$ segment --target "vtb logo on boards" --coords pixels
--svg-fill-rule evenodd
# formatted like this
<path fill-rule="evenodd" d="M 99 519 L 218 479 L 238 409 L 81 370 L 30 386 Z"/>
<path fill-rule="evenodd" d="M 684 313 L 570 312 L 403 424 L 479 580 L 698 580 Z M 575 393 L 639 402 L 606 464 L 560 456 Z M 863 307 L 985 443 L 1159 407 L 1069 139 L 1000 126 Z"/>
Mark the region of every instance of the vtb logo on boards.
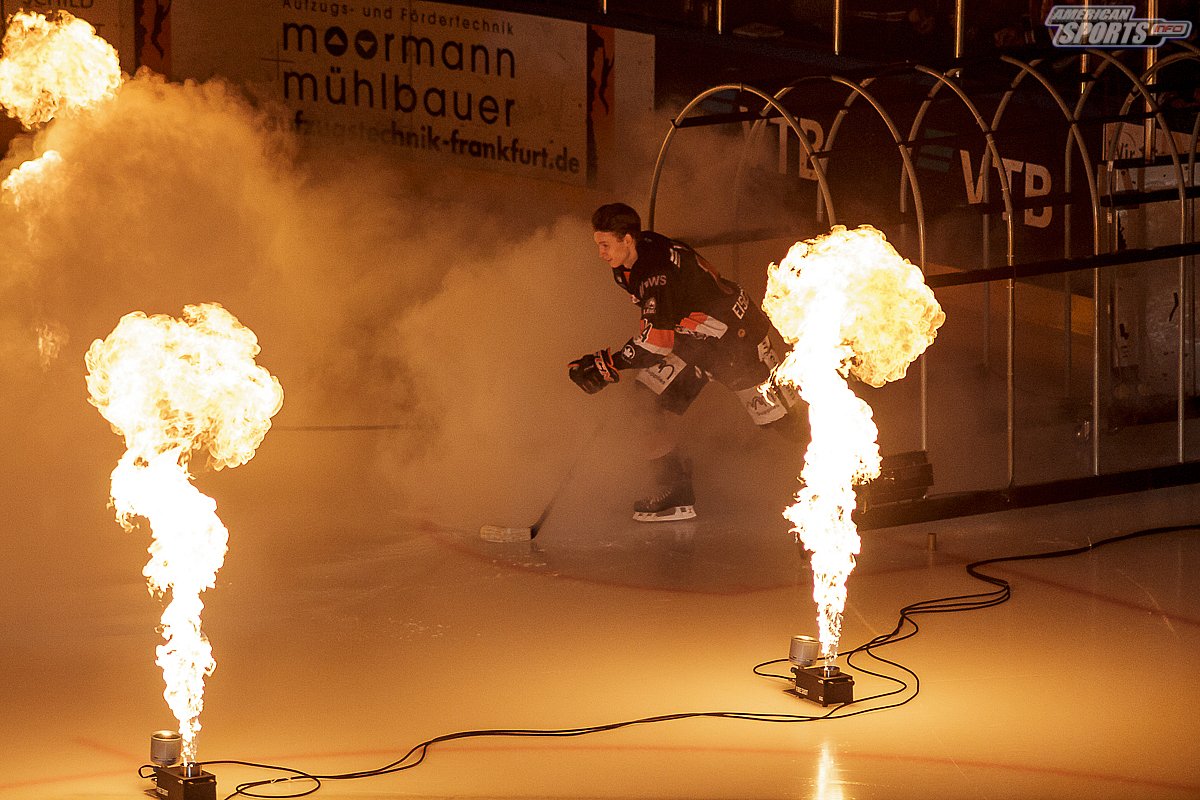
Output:
<path fill-rule="evenodd" d="M 1057 48 L 1120 47 L 1158 48 L 1169 39 L 1186 38 L 1191 35 L 1192 23 L 1187 20 L 1171 20 L 1134 18 L 1135 7 L 1131 5 L 1107 6 L 1054 5 L 1045 19 L 1045 25 L 1052 30 L 1051 41 Z"/>

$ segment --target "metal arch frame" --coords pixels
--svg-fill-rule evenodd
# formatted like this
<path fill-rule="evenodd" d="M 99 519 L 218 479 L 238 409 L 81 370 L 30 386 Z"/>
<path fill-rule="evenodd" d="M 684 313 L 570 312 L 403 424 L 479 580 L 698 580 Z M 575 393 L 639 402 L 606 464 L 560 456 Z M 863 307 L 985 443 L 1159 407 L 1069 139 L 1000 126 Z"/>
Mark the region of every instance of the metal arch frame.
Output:
<path fill-rule="evenodd" d="M 1154 77 L 1164 67 L 1187 61 L 1195 61 L 1200 62 L 1200 49 L 1188 43 L 1183 42 L 1189 49 L 1185 51 L 1172 54 L 1154 63 L 1139 76 L 1139 81 L 1143 86 L 1148 87 L 1148 81 Z M 1194 123 L 1188 158 L 1187 168 L 1194 180 L 1195 172 L 1197 164 L 1197 145 L 1200 140 L 1200 114 L 1198 114 Z M 1122 107 L 1122 112 L 1126 114 L 1133 101 L 1133 91 L 1127 95 L 1126 100 Z M 1156 116 L 1156 120 L 1165 123 L 1165 119 L 1160 116 Z M 1170 130 L 1163 125 L 1163 131 L 1169 136 Z"/>
<path fill-rule="evenodd" d="M 1170 40 L 1171 45 L 1196 54 L 1200 54 L 1200 46 L 1195 45 L 1185 40 L 1177 39 Z"/>
<path fill-rule="evenodd" d="M 1123 116 L 1128 113 L 1135 99 L 1135 94 L 1140 94 L 1147 107 L 1153 115 L 1150 121 L 1152 125 L 1156 123 L 1165 134 L 1171 160 L 1176 173 L 1180 215 L 1180 228 L 1181 242 L 1186 236 L 1187 199 L 1184 184 L 1185 176 L 1183 172 L 1181 156 L 1164 118 L 1160 106 L 1149 91 L 1145 79 L 1152 77 L 1158 70 L 1158 64 L 1171 63 L 1165 59 L 1154 64 L 1140 76 L 1136 74 L 1127 66 L 1110 54 L 1099 50 L 1089 50 L 1088 52 L 1098 56 L 1106 63 L 1111 64 L 1131 81 L 1132 88 L 1122 105 L 1120 113 Z M 1182 60 L 1190 59 L 1195 57 L 1187 54 L 1174 54 L 1183 56 Z M 1109 140 L 1110 146 L 1116 142 L 1116 133 Z"/>
<path fill-rule="evenodd" d="M 932 78 L 934 82 L 914 117 L 909 134 L 909 141 L 915 141 L 927 114 L 937 96 L 943 88 L 948 88 L 961 102 L 971 115 L 985 139 L 985 145 L 998 175 L 1006 222 L 1006 266 L 1012 267 L 1015 262 L 1015 212 L 1010 184 L 994 134 L 994 130 L 983 117 L 978 108 L 959 84 L 950 78 L 951 74 L 960 75 L 962 67 L 954 67 L 942 73 L 920 64 L 906 65 L 907 70 Z M 1013 486 L 1015 474 L 1015 279 L 1010 278 L 1006 280 L 1007 297 L 1006 346 L 1006 481 L 1009 486 Z M 982 201 L 988 202 L 991 169 L 982 168 Z M 983 228 L 983 250 L 985 257 L 989 250 L 988 226 L 985 221 Z M 990 308 L 990 301 L 985 293 L 985 309 Z M 989 316 L 985 311 L 985 323 L 990 331 Z M 990 218 L 990 213 L 985 213 L 983 220 Z"/>
<path fill-rule="evenodd" d="M 897 125 L 880 101 L 865 88 L 875 79 L 869 78 L 860 83 L 839 75 L 815 75 L 805 77 L 792 82 L 777 92 L 774 98 L 781 102 L 802 84 L 829 81 L 850 89 L 827 135 L 820 160 L 824 163 L 828 157 L 827 151 L 832 150 L 843 119 L 848 115 L 851 107 L 860 96 L 873 108 L 886 126 L 900 154 L 903 172 L 910 180 L 918 230 L 918 258 L 920 267 L 924 272 L 926 256 L 925 220 L 919 182 L 911 155 L 911 148 L 905 141 Z"/>
<path fill-rule="evenodd" d="M 1001 167 L 1003 161 L 992 130 L 975 105 L 960 86 L 949 78 L 951 73 L 961 73 L 961 67 L 953 67 L 943 73 L 919 64 L 906 65 L 908 70 L 933 78 L 934 82 L 913 120 L 909 135 L 910 141 L 916 141 L 916 136 L 923 124 L 924 118 L 936 97 L 943 88 L 949 88 L 959 99 L 974 119 L 977 126 L 984 135 L 986 146 L 997 170 L 1007 221 L 1006 267 L 1014 264 L 1015 237 L 1013 200 L 1007 174 Z M 983 172 L 983 190 L 986 203 L 990 182 L 990 170 Z"/>
<path fill-rule="evenodd" d="M 1091 435 L 1093 475 L 1099 475 L 1100 465 L 1099 439 L 1100 435 L 1100 367 L 1101 273 L 1099 269 L 1092 269 L 1093 316 L 1092 333 L 1093 342 L 1092 365 L 1092 404 Z M 1094 54 L 1091 48 L 1075 53 L 1080 65 L 1080 72 L 1091 78 L 1083 86 L 1075 105 L 1075 119 L 1081 118 L 1093 89 L 1097 85 L 1099 77 L 1109 66 L 1109 60 L 1103 60 L 1089 69 L 1090 56 Z M 1099 189 L 1099 176 L 1097 176 L 1097 189 Z M 1103 129 L 1100 136 L 1103 140 Z M 1109 245 L 1113 244 L 1110 238 Z"/>
<path fill-rule="evenodd" d="M 1008 184 L 1006 171 L 1000 168 L 1002 159 L 993 138 L 977 108 L 968 102 L 964 105 L 971 112 L 981 132 L 985 134 L 985 145 L 1001 177 L 1002 196 L 1007 212 L 1008 225 L 1006 231 L 1008 239 L 1007 264 L 1012 265 L 1015 243 L 1014 217 L 1011 198 L 1011 188 Z M 917 136 L 924 124 L 924 120 L 938 95 L 949 83 L 948 75 L 952 72 L 959 72 L 959 68 L 952 68 L 939 76 L 933 75 L 935 79 L 913 119 L 909 133 L 909 140 L 917 142 Z M 985 349 L 985 360 L 989 360 L 990 346 L 990 284 L 983 284 L 984 304 L 983 309 Z M 986 222 L 991 214 L 985 214 L 981 232 L 982 251 L 986 262 L 990 249 L 990 230 Z M 982 171 L 982 199 L 986 203 L 990 188 L 990 170 L 984 167 Z M 1010 452 L 1008 474 L 1010 484 L 1012 476 L 1012 458 Z M 920 72 L 930 77 L 928 72 Z M 901 200 L 905 195 L 901 192 Z"/>
<path fill-rule="evenodd" d="M 919 181 L 912 158 L 911 144 L 906 142 L 894 120 L 875 96 L 867 91 L 867 87 L 881 76 L 870 76 L 859 83 L 839 75 L 831 75 L 800 79 L 783 88 L 776 96 L 780 99 L 801 83 L 827 80 L 849 88 L 850 92 L 838 111 L 825 142 L 825 150 L 832 150 L 843 122 L 848 116 L 852 106 L 860 97 L 868 103 L 885 124 L 901 157 L 902 174 L 901 195 L 904 196 L 904 181 L 907 180 L 913 200 L 918 232 L 918 257 L 920 269 L 925 272 L 926 251 L 925 216 Z M 901 211 L 905 211 L 902 198 Z"/>
<path fill-rule="evenodd" d="M 812 164 L 822 191 L 818 192 L 816 205 L 817 209 L 816 218 L 820 222 L 824 217 L 827 204 L 832 202 L 832 192 L 829 188 L 824 168 L 824 158 L 817 164 L 818 151 L 813 150 L 797 119 L 796 123 L 788 125 L 801 141 L 801 147 L 805 154 L 805 159 L 800 159 L 802 165 L 807 158 L 808 163 Z M 740 219 L 741 195 L 740 191 L 746 166 L 746 154 L 756 148 L 766 126 L 767 118 L 764 114 L 760 114 L 759 118 L 755 120 L 746 138 L 744 147 L 735 176 L 734 209 L 735 222 Z M 831 219 L 830 225 L 836 224 L 836 214 L 832 206 L 828 206 Z M 780 136 L 785 136 L 781 125 Z M 774 102 L 779 100 L 777 91 Z"/>
<path fill-rule="evenodd" d="M 1091 203 L 1093 255 L 1101 253 L 1101 233 L 1098 178 L 1095 172 L 1090 153 L 1079 126 L 1078 107 L 1073 111 L 1067 104 L 1064 98 L 1037 67 L 1044 59 L 1027 62 L 1004 54 L 1000 60 L 1019 70 L 998 105 L 992 123 L 993 129 L 997 129 L 1017 89 L 1026 77 L 1032 77 L 1051 97 L 1062 113 L 1069 126 L 1068 138 L 1064 148 L 1064 190 L 1070 197 L 1071 185 L 1071 152 L 1073 140 L 1083 165 Z M 1099 271 L 1093 270 L 1093 329 L 1091 397 L 1091 469 L 1094 476 L 1100 474 L 1099 426 L 1099 322 L 1100 313 L 1098 283 Z M 1064 275 L 1064 296 L 1063 300 L 1065 381 L 1066 393 L 1070 394 L 1070 376 L 1072 359 L 1071 296 L 1068 275 Z M 1064 257 L 1070 256 L 1071 228 L 1069 214 L 1064 214 Z"/>
<path fill-rule="evenodd" d="M 1127 95 L 1121 114 L 1127 113 L 1132 104 L 1135 93 L 1141 95 L 1152 115 L 1151 119 L 1165 131 L 1170 130 L 1166 125 L 1160 109 L 1142 78 L 1108 52 L 1101 50 L 1090 48 L 1083 51 L 1080 55 L 1096 56 L 1101 62 L 1087 74 L 1093 79 L 1085 86 L 1076 103 L 1076 118 L 1078 119 L 1102 73 L 1111 65 L 1119 71 L 1129 80 L 1134 90 Z M 1166 136 L 1179 183 L 1177 187 L 1179 195 L 1181 222 L 1186 220 L 1186 196 L 1182 182 L 1184 178 L 1178 150 L 1172 137 Z M 1116 133 L 1107 140 L 1110 149 L 1116 142 Z M 1151 70 L 1157 71 L 1152 65 Z"/>
<path fill-rule="evenodd" d="M 764 120 L 766 110 L 772 109 L 783 118 L 796 135 L 817 176 L 819 192 L 829 210 L 831 223 L 835 224 L 836 217 L 832 198 L 823 168 L 814 157 L 814 152 L 795 117 L 770 94 L 756 87 L 745 84 L 724 84 L 710 88 L 696 96 L 673 120 L 660 148 L 652 176 L 647 214 L 647 228 L 654 230 L 657 195 L 661 174 L 672 139 L 684 120 L 701 102 L 717 94 L 730 91 L 752 94 L 764 101 L 763 109 L 759 112 Z"/>
<path fill-rule="evenodd" d="M 781 102 L 801 85 L 827 81 L 846 87 L 849 91 L 830 129 L 823 147 L 824 152 L 832 150 L 843 120 L 848 116 L 851 107 L 860 97 L 866 101 L 885 124 L 900 155 L 902 166 L 902 176 L 907 176 L 909 188 L 912 194 L 917 227 L 918 251 L 918 266 L 924 274 L 926 267 L 926 230 L 924 210 L 919 181 L 911 155 L 911 145 L 906 143 L 896 123 L 878 99 L 866 88 L 876 77 L 869 77 L 860 83 L 839 75 L 815 75 L 803 77 L 791 82 L 776 93 L 775 99 Z M 920 449 L 928 450 L 928 381 L 926 360 L 922 354 L 918 365 L 920 390 L 919 409 L 919 429 Z M 818 219 L 822 211 L 818 204 Z M 902 195 L 904 186 L 902 177 L 901 190 Z M 828 157 L 822 155 L 822 162 Z"/>
<path fill-rule="evenodd" d="M 779 101 L 790 92 L 791 86 L 782 88 L 774 97 L 748 84 L 723 84 L 709 89 L 694 98 L 673 120 L 660 149 L 652 177 L 647 217 L 648 227 L 654 228 L 658 188 L 667 153 L 675 133 L 690 113 L 702 102 L 712 96 L 729 91 L 751 93 L 766 103 L 750 135 L 755 137 L 765 122 L 765 113 L 769 107 L 782 116 L 796 135 L 818 181 L 819 200 L 829 212 L 829 225 L 837 224 L 836 212 L 822 161 L 817 157 L 795 118 Z M 988 151 L 996 165 L 1002 165 L 1003 161 L 991 129 L 966 92 L 946 74 L 918 64 L 900 65 L 898 73 L 912 72 L 932 78 L 935 82 L 913 124 L 913 130 L 919 130 L 921 120 L 941 88 L 949 88 L 970 113 L 984 136 Z M 1008 420 L 1006 442 L 1008 484 L 1012 485 L 1014 474 L 1014 426 L 1015 378 L 1013 369 L 1015 330 L 1015 281 L 1011 278 L 1007 280 L 1008 294 L 1007 416 Z M 852 91 L 847 99 L 865 96 L 889 126 L 901 151 L 907 175 L 912 174 L 910 182 L 915 189 L 914 202 L 920 194 L 909 150 L 890 117 L 863 87 L 846 79 L 834 80 Z M 1006 266 L 1014 264 L 1014 210 L 1011 189 L 1006 171 L 998 169 L 1002 199 L 1006 212 L 1007 233 Z M 921 371 L 921 440 L 924 447 L 927 437 L 927 382 L 923 361 Z M 918 215 L 921 269 L 924 269 L 924 215 L 922 206 Z M 838 76 L 805 76 L 793 84 L 831 79 Z M 984 198 L 986 202 L 990 180 L 989 171 L 984 171 Z M 847 105 L 838 114 L 848 113 Z"/>
<path fill-rule="evenodd" d="M 1147 151 L 1150 145 L 1155 123 L 1166 133 L 1165 137 L 1172 165 L 1175 171 L 1179 206 L 1179 234 L 1181 243 L 1186 241 L 1187 221 L 1187 201 L 1182 164 L 1178 148 L 1157 102 L 1149 90 L 1144 78 L 1153 76 L 1157 69 L 1153 64 L 1140 76 L 1110 53 L 1089 47 L 1085 52 L 1100 59 L 1100 63 L 1091 74 L 1096 79 L 1110 65 L 1116 68 L 1131 83 L 1131 90 L 1122 106 L 1121 115 L 1127 114 L 1136 96 L 1140 95 L 1151 115 L 1151 124 L 1147 131 Z M 1184 320 L 1181 312 L 1178 328 L 1177 339 L 1176 458 L 1178 464 L 1185 461 L 1184 342 Z M 1182 303 L 1186 287 L 1186 273 L 1185 260 L 1180 258 L 1178 270 L 1179 295 Z M 1079 109 L 1085 104 L 1095 80 L 1080 94 Z M 1108 141 L 1110 150 L 1115 143 L 1118 133 L 1114 133 Z M 1095 278 L 1097 300 L 1099 295 L 1098 274 Z M 1094 447 L 1098 446 L 1098 440 L 1094 439 Z"/>
<path fill-rule="evenodd" d="M 1015 92 L 1026 77 L 1033 78 L 1055 102 L 1070 127 L 1064 155 L 1064 178 L 1066 185 L 1065 191 L 1069 194 L 1071 183 L 1071 160 L 1070 156 L 1072 139 L 1082 162 L 1090 196 L 1093 225 L 1093 254 L 1100 254 L 1100 205 L 1097 179 L 1089 150 L 1082 134 L 1076 114 L 1071 110 L 1062 94 L 1052 85 L 1047 77 L 1036 67 L 1045 61 L 1041 58 L 1026 62 L 1006 54 L 1000 57 L 1001 61 L 1017 68 L 1019 72 L 1002 98 L 992 120 L 992 130 L 997 130 Z"/>
<path fill-rule="evenodd" d="M 1183 463 L 1185 459 L 1184 429 L 1186 416 L 1185 401 L 1185 313 L 1183 306 L 1187 285 L 1187 257 L 1180 257 L 1178 263 L 1178 285 L 1180 301 L 1180 314 L 1177 332 L 1177 409 L 1177 463 Z M 1188 228 L 1193 220 L 1193 215 L 1188 213 L 1188 206 L 1193 202 L 1186 197 L 1183 167 L 1172 133 L 1156 102 L 1150 106 L 1155 112 L 1154 121 L 1159 124 L 1170 146 L 1172 165 L 1175 169 L 1180 200 L 1180 223 L 1179 234 L 1181 243 L 1188 241 Z M 1185 49 L 1150 64 L 1139 77 L 1138 82 L 1149 104 L 1148 82 L 1165 66 L 1186 61 L 1200 61 L 1200 51 L 1188 43 L 1181 43 L 1187 45 Z M 1188 172 L 1193 183 L 1195 178 L 1197 140 L 1200 135 L 1200 114 L 1193 123 L 1193 132 L 1188 153 Z M 1134 101 L 1134 92 L 1130 91 L 1122 108 L 1122 114 L 1126 113 Z"/>
<path fill-rule="evenodd" d="M 1173 41 L 1183 52 L 1174 53 L 1161 60 L 1156 62 L 1143 73 L 1143 81 L 1153 77 L 1158 70 L 1165 66 L 1187 60 L 1195 60 L 1200 61 L 1200 47 L 1189 42 L 1180 40 Z M 1196 181 L 1197 154 L 1197 146 L 1200 142 L 1200 114 L 1197 114 L 1194 124 L 1188 155 L 1188 170 L 1191 174 L 1192 181 Z"/>
<path fill-rule="evenodd" d="M 1112 157 L 1093 160 L 1082 131 L 1087 105 L 1102 73 L 1114 66 L 1131 84 L 1120 114 L 1126 115 L 1139 95 L 1147 106 L 1147 136 L 1153 136 L 1154 126 L 1169 132 L 1162 109 L 1146 85 L 1162 67 L 1200 57 L 1200 48 L 1181 42 L 1179 51 L 1151 64 L 1140 76 L 1109 52 L 1091 49 L 1074 53 L 1085 81 L 1073 106 L 1042 70 L 1044 57 L 1027 61 L 1004 55 L 999 59 L 1017 70 L 988 124 L 962 82 L 961 65 L 942 72 L 920 64 L 897 65 L 857 81 L 838 75 L 812 75 L 798 79 L 772 95 L 756 87 L 739 83 L 721 84 L 698 95 L 675 117 L 658 153 L 650 189 L 649 224 L 653 228 L 659 187 L 669 147 L 676 132 L 702 102 L 720 93 L 735 92 L 759 98 L 764 104 L 760 111 L 741 112 L 740 120 L 754 123 L 744 143 L 736 184 L 740 188 L 747 154 L 770 119 L 781 116 L 799 141 L 802 154 L 818 184 L 817 213 L 828 212 L 830 226 L 837 223 L 833 194 L 828 181 L 829 155 L 844 120 L 860 97 L 866 100 L 886 126 L 901 155 L 900 211 L 904 215 L 908 198 L 912 194 L 922 271 L 926 265 L 926 223 L 920 181 L 911 156 L 930 109 L 941 92 L 948 87 L 974 119 L 993 164 L 981 167 L 981 198 L 988 203 L 992 169 L 996 169 L 1006 220 L 1006 266 L 1016 266 L 1016 212 L 1011 183 L 996 139 L 1011 101 L 1027 78 L 1033 78 L 1055 103 L 1069 127 L 1064 143 L 1064 176 L 1069 192 L 1073 175 L 1073 148 L 1081 158 L 1091 206 L 1093 254 L 1114 248 L 1101 211 L 1102 195 L 1098 166 L 1107 160 L 1110 173 Z M 818 151 L 809 140 L 795 116 L 783 105 L 788 96 L 803 84 L 831 82 L 848 89 L 824 144 Z M 869 87 L 883 77 L 907 73 L 931 79 L 931 84 L 912 123 L 908 139 L 904 139 L 889 111 Z M 1014 487 L 1015 419 L 1014 367 L 1015 353 L 1015 276 L 1007 279 L 1008 299 L 1007 388 L 1007 484 Z M 1100 269 L 1093 267 L 1093 321 L 1092 474 L 1099 477 Z M 1180 242 L 1186 243 L 1187 206 L 1182 160 L 1174 136 L 1166 136 L 1175 173 L 1180 207 Z M 1181 313 L 1179 331 L 1177 462 L 1184 463 L 1183 433 L 1184 319 Z M 1200 123 L 1198 116 L 1192 134 L 1186 169 L 1195 177 Z M 927 402 L 923 359 L 921 394 L 921 444 L 925 449 Z M 1180 257 L 1181 298 L 1185 287 L 1184 256 Z M 1069 222 L 1064 256 L 1070 258 Z M 985 254 L 990 226 L 984 223 Z M 1065 324 L 1064 333 L 1070 337 L 1070 325 Z M 985 221 L 995 212 L 985 211 Z"/>

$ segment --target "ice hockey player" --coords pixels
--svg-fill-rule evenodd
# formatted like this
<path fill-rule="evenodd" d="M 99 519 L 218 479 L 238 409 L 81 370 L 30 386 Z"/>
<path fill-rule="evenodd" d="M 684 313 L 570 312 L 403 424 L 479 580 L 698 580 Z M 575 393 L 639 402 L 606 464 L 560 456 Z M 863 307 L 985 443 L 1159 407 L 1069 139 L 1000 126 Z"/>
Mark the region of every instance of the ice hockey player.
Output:
<path fill-rule="evenodd" d="M 599 206 L 592 216 L 593 237 L 600 259 L 609 264 L 618 287 L 629 293 L 641 310 L 640 331 L 615 353 L 606 348 L 583 356 L 568 365 L 569 378 L 590 394 L 620 380 L 621 371 L 636 370 L 637 393 L 648 402 L 652 422 L 642 438 L 645 458 L 652 464 L 657 485 L 652 494 L 634 504 L 634 520 L 649 522 L 682 520 L 696 517 L 690 462 L 679 452 L 680 419 L 710 379 L 727 387 L 736 395 L 757 425 L 786 429 L 790 436 L 808 441 L 807 408 L 791 388 L 774 385 L 771 369 L 779 363 L 772 341 L 773 325 L 761 309 L 736 283 L 721 277 L 705 259 L 688 245 L 651 231 L 643 231 L 638 213 L 623 202 Z"/>

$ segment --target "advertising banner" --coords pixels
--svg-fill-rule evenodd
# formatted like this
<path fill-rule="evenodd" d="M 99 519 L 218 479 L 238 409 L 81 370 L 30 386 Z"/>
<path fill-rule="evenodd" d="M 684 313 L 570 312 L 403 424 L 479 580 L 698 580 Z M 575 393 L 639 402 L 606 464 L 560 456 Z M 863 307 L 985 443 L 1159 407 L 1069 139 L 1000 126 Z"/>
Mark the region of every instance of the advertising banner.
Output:
<path fill-rule="evenodd" d="M 140 27 L 159 36 L 144 36 L 138 61 L 160 64 L 170 77 L 204 79 L 216 74 L 256 88 L 282 104 L 299 134 L 317 140 L 391 148 L 413 157 L 581 184 L 589 179 L 589 140 L 589 88 L 594 93 L 598 73 L 588 57 L 598 46 L 584 23 L 418 0 L 217 0 L 168 4 L 170 13 L 155 20 L 167 0 L 138 0 Z"/>

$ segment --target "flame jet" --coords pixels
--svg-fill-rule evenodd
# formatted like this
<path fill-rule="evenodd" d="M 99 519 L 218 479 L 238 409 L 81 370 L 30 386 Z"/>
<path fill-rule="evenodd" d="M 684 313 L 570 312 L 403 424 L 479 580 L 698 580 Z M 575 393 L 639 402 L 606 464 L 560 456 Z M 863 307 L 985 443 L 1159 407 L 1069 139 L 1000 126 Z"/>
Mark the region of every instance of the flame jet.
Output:
<path fill-rule="evenodd" d="M 0 49 L 0 104 L 9 116 L 17 119 L 27 131 L 45 127 L 54 118 L 65 114 L 85 112 L 114 97 L 123 81 L 118 54 L 108 42 L 98 35 L 91 24 L 63 10 L 46 15 L 35 12 L 16 12 L 9 17 Z M 45 150 L 39 156 L 13 169 L 0 186 L 5 197 L 19 208 L 25 195 L 38 191 L 43 184 L 50 184 L 63 167 L 63 159 L 56 150 Z"/>
<path fill-rule="evenodd" d="M 161 617 L 163 644 L 158 646 L 156 663 L 162 668 L 166 685 L 165 699 L 179 723 L 185 763 L 195 762 L 195 738 L 199 731 L 204 679 L 216 668 L 210 645 L 200 628 L 201 592 L 213 586 L 226 551 L 227 531 L 216 514 L 216 503 L 193 487 L 190 464 L 195 453 L 204 452 L 209 466 L 217 470 L 248 463 L 270 427 L 270 419 L 282 407 L 283 395 L 279 381 L 253 359 L 260 351 L 255 334 L 218 304 L 185 305 L 182 318 L 133 312 L 124 316 L 107 339 L 94 341 L 86 354 L 88 398 L 126 443 L 127 450 L 112 473 L 111 497 L 118 521 L 130 532 L 137 526 L 136 517 L 148 519 L 151 531 L 150 559 L 143 571 L 152 594 L 172 596 Z"/>
<path fill-rule="evenodd" d="M 0 198 L 23 216 L 28 234 L 34 237 L 39 207 L 47 207 L 64 191 L 68 166 L 59 151 L 47 147 L 45 128 L 56 117 L 87 112 L 114 98 L 123 81 L 118 54 L 91 24 L 62 10 L 45 15 L 35 12 L 17 12 L 8 17 L 0 49 L 0 102 L 8 116 L 18 119 L 25 131 L 39 131 L 28 148 L 36 155 L 11 170 L 0 182 Z M 63 330 L 52 339 L 38 329 L 39 357 L 43 370 L 47 370 L 67 332 Z M 0 226 L 10 226 L 4 214 L 0 214 Z M 10 156 L 18 149 L 10 147 Z"/>
<path fill-rule="evenodd" d="M 865 225 L 851 231 L 836 225 L 828 234 L 794 244 L 780 264 L 770 264 L 764 309 L 791 347 L 775 376 L 796 386 L 808 405 L 812 435 L 801 476 L 803 485 L 784 515 L 794 526 L 793 531 L 810 552 L 822 655 L 830 666 L 836 658 L 848 580 L 861 544 L 852 516 L 856 503 L 853 485 L 876 478 L 881 470 L 876 428 L 870 407 L 852 391 L 845 379 L 849 374 L 876 388 L 905 376 L 908 367 L 932 342 L 946 317 L 918 268 L 899 255 L 878 230 Z"/>
<path fill-rule="evenodd" d="M 91 24 L 63 10 L 46 15 L 35 12 L 18 12 L 10 16 L 0 48 L 0 103 L 11 117 L 18 119 L 26 130 L 31 130 L 64 113 L 87 109 L 114 96 L 122 82 L 119 58 L 114 48 L 98 35 Z"/>

